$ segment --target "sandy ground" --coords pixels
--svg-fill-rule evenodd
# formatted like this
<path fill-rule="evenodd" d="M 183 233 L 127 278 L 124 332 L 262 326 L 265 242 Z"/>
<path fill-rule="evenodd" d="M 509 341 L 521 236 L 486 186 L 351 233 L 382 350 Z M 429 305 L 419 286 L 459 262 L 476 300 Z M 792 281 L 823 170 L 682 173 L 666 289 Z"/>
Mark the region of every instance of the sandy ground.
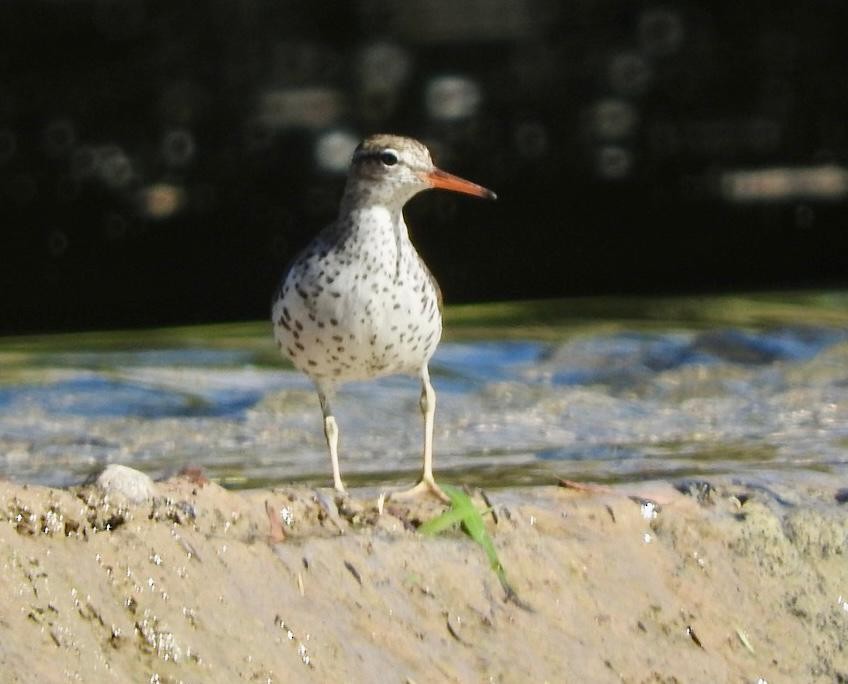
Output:
<path fill-rule="evenodd" d="M 388 504 L 379 515 L 374 491 L 358 491 L 338 508 L 330 496 L 303 487 L 233 493 L 196 477 L 158 482 L 156 499 L 135 506 L 91 486 L 66 491 L 0 482 L 0 676 L 3 682 L 618 682 L 848 682 L 848 524 L 844 490 L 823 476 L 820 482 L 775 489 L 727 480 L 692 486 L 685 494 L 666 483 L 646 483 L 589 491 L 559 487 L 488 492 L 498 520 L 487 517 L 489 529 L 520 602 L 509 601 L 479 547 L 459 531 L 430 538 L 415 532 L 417 523 L 440 512 L 436 503 Z"/>

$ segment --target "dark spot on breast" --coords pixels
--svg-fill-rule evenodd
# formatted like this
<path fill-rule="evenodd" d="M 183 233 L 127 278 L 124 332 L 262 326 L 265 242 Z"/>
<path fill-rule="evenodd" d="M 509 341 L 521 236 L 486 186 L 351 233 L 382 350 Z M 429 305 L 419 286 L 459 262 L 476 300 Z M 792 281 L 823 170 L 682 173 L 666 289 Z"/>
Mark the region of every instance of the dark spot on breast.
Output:
<path fill-rule="evenodd" d="M 305 349 L 305 347 L 299 342 L 295 342 L 295 348 L 296 346 L 299 350 L 304 351 Z"/>
<path fill-rule="evenodd" d="M 288 309 L 286 308 L 288 307 L 283 307 L 283 315 L 287 321 L 288 320 L 290 319 L 290 314 Z"/>
<path fill-rule="evenodd" d="M 342 342 L 344 338 L 340 335 L 334 335 L 333 334 L 332 339 L 337 342 Z"/>
<path fill-rule="evenodd" d="M 303 326 L 300 322 L 299 320 L 295 320 L 294 323 L 298 331 L 302 331 L 303 330 Z"/>
<path fill-rule="evenodd" d="M 287 330 L 291 331 L 291 329 L 289 325 L 282 316 L 278 321 L 279 325 L 280 325 Z"/>
<path fill-rule="evenodd" d="M 299 287 L 296 287 L 296 291 L 299 296 L 304 300 L 308 299 L 308 295 L 304 290 Z"/>
<path fill-rule="evenodd" d="M 325 328 L 325 323 L 322 321 L 318 321 L 317 324 L 318 328 L 322 329 Z"/>
<path fill-rule="evenodd" d="M 333 326 L 338 326 L 338 320 L 335 318 L 330 318 L 330 324 Z"/>
<path fill-rule="evenodd" d="M 286 350 L 290 357 L 296 357 L 297 355 L 297 353 L 289 347 L 287 347 Z"/>
<path fill-rule="evenodd" d="M 308 359 L 310 360 L 307 360 L 308 365 L 313 366 L 313 367 L 318 365 L 317 364 L 314 360 Z"/>
<path fill-rule="evenodd" d="M 335 298 L 339 298 L 341 297 L 341 293 L 336 291 L 330 291 L 330 295 Z"/>

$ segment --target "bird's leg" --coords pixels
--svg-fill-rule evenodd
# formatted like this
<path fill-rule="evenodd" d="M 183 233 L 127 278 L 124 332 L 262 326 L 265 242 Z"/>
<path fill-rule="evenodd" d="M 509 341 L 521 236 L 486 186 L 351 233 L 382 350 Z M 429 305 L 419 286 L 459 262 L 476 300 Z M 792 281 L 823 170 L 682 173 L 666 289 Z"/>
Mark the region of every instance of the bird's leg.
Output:
<path fill-rule="evenodd" d="M 436 395 L 429 378 L 428 368 L 425 366 L 422 373 L 422 389 L 419 404 L 424 420 L 423 472 L 422 481 L 436 487 L 432 469 L 432 452 Z"/>
<path fill-rule="evenodd" d="M 422 494 L 429 493 L 446 502 L 450 501 L 435 481 L 432 469 L 432 452 L 436 396 L 430 380 L 426 364 L 421 370 L 422 389 L 419 404 L 424 421 L 423 471 L 421 479 L 417 485 L 406 491 L 392 494 L 392 498 L 397 499 L 409 498 Z"/>
<path fill-rule="evenodd" d="M 341 479 L 338 457 L 338 427 L 332 412 L 327 392 L 319 388 L 318 392 L 320 404 L 323 416 L 324 426 L 324 431 L 330 455 L 333 473 L 334 486 L 337 492 L 344 494 L 345 489 Z"/>

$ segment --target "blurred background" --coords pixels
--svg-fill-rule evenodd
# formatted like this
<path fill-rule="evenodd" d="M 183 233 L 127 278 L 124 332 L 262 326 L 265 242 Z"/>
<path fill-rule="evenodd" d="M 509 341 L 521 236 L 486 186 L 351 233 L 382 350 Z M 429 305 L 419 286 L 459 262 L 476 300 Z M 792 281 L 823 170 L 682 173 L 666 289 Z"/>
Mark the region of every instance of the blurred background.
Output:
<path fill-rule="evenodd" d="M 407 209 L 413 237 L 451 303 L 588 294 L 663 294 L 848 285 L 848 169 L 847 4 L 835 2 L 789 3 L 743 2 L 616 2 L 612 0 L 360 0 L 344 3 L 238 0 L 199 3 L 182 0 L 5 0 L 0 15 L 0 333 L 263 319 L 279 274 L 296 251 L 335 214 L 350 154 L 361 136 L 381 131 L 411 135 L 427 142 L 440 166 L 497 190 L 500 200 L 489 204 L 438 192 L 419 197 Z"/>

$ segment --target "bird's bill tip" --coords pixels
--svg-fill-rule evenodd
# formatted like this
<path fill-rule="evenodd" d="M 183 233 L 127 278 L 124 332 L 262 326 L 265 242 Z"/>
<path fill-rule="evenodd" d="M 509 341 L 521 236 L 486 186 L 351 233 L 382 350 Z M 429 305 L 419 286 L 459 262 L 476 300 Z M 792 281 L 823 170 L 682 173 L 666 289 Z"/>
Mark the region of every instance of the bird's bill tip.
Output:
<path fill-rule="evenodd" d="M 433 169 L 433 170 L 422 174 L 423 179 L 432 187 L 443 189 L 487 199 L 496 200 L 497 196 L 493 191 L 474 183 L 439 169 Z"/>

